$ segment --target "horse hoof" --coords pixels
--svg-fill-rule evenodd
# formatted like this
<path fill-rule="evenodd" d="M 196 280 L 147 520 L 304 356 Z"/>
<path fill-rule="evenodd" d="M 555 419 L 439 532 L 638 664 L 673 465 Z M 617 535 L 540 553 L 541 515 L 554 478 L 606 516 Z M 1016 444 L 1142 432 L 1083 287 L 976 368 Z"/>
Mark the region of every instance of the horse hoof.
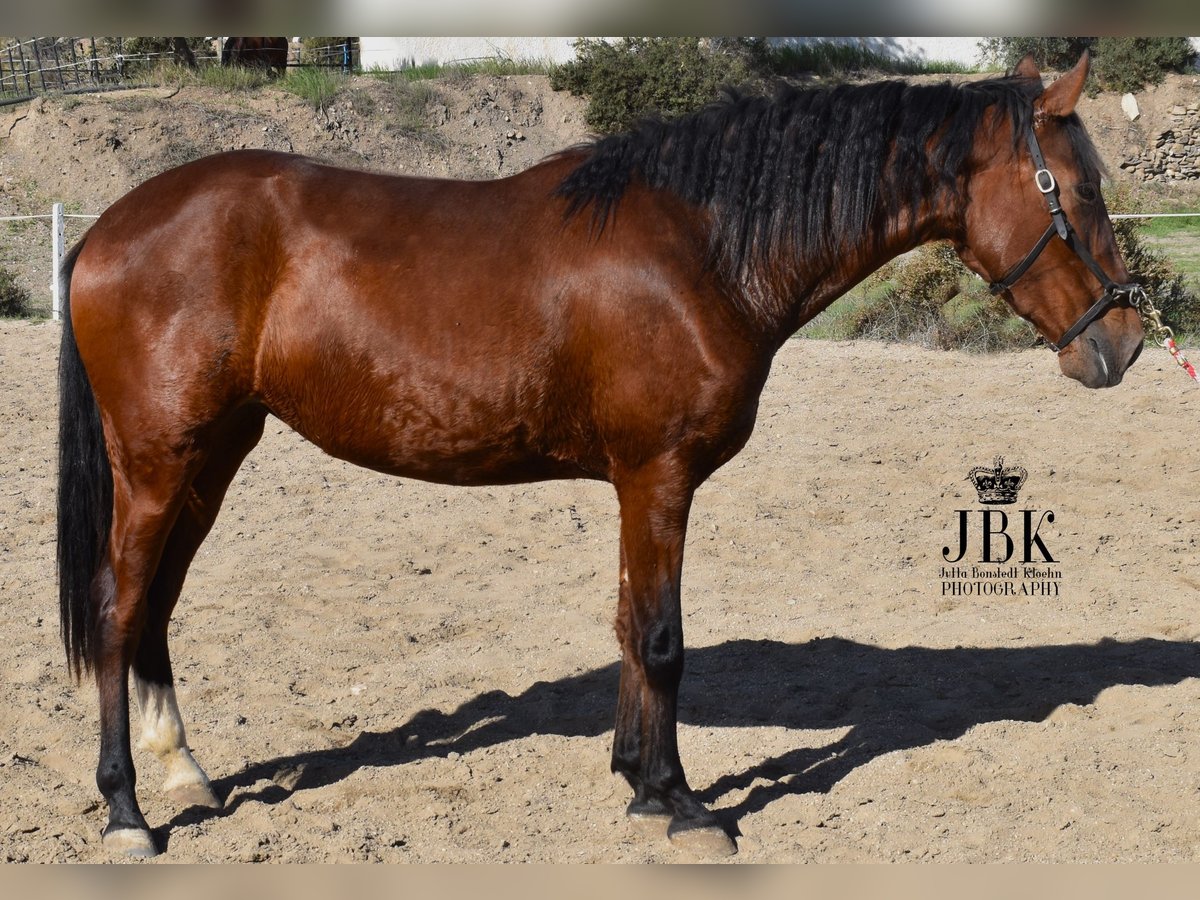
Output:
<path fill-rule="evenodd" d="M 666 805 L 659 801 L 646 799 L 635 799 L 627 807 L 626 814 L 628 819 L 636 831 L 644 836 L 660 839 L 666 835 L 673 816 L 672 812 Z"/>
<path fill-rule="evenodd" d="M 660 839 L 666 835 L 671 821 L 671 814 L 652 811 L 639 811 L 631 809 L 627 813 L 628 820 L 637 832 L 646 837 Z"/>
<path fill-rule="evenodd" d="M 184 808 L 193 807 L 201 807 L 213 809 L 221 809 L 224 805 L 212 789 L 209 783 L 193 783 L 180 784 L 166 789 L 167 797 Z"/>
<path fill-rule="evenodd" d="M 102 842 L 107 851 L 133 858 L 145 858 L 157 856 L 158 851 L 153 839 L 148 831 L 132 828 L 120 828 L 106 831 L 103 835 Z"/>
<path fill-rule="evenodd" d="M 691 827 L 675 827 L 668 830 L 668 837 L 673 846 L 699 856 L 707 858 L 731 856 L 737 853 L 737 846 L 735 842 L 723 828 L 716 824 Z"/>

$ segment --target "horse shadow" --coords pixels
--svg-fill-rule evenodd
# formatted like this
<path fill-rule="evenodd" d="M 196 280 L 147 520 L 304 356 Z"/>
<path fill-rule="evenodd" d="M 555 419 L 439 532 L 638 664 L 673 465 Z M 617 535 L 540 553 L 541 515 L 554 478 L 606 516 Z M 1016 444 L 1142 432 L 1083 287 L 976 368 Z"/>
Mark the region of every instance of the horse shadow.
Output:
<path fill-rule="evenodd" d="M 1036 723 L 1064 704 L 1089 705 L 1106 688 L 1125 685 L 1164 686 L 1200 676 L 1200 644 L 1152 639 L 1012 648 L 882 648 L 833 637 L 796 644 L 767 640 L 736 640 L 689 651 L 679 706 L 679 721 L 712 728 L 770 726 L 799 730 L 850 729 L 843 737 L 824 747 L 799 747 L 723 776 L 697 791 L 703 800 L 714 804 L 731 792 L 751 788 L 737 804 L 719 811 L 724 825 L 736 834 L 738 820 L 789 794 L 826 793 L 851 772 L 881 755 L 959 737 L 973 726 L 1003 719 Z M 619 671 L 616 663 L 580 674 L 536 683 L 516 697 L 498 689 L 480 694 L 449 713 L 427 708 L 394 730 L 361 733 L 347 746 L 277 757 L 213 782 L 221 797 L 271 778 L 284 781 L 241 793 L 221 811 L 189 810 L 178 815 L 165 829 L 216 815 L 229 815 L 247 799 L 271 804 L 281 802 L 297 791 L 336 783 L 364 766 L 385 767 L 456 752 L 461 754 L 538 734 L 593 737 L 611 729 Z M 298 773 L 293 779 L 279 779 L 279 772 Z"/>

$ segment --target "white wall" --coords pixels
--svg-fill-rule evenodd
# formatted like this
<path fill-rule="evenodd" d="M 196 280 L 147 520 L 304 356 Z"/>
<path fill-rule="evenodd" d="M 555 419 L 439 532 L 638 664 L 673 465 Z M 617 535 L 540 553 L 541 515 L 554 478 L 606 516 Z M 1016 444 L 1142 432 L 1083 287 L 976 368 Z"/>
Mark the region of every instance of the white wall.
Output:
<path fill-rule="evenodd" d="M 563 63 L 574 57 L 574 37 L 361 37 L 360 42 L 362 66 L 367 69 L 377 66 L 388 70 L 416 63 L 445 63 L 495 57 Z M 805 37 L 778 37 L 770 39 L 775 43 L 826 41 L 861 44 L 875 51 L 898 57 L 913 57 L 924 60 L 952 61 L 971 66 L 980 64 L 979 37 L 849 37 L 827 38 Z M 1192 43 L 1200 52 L 1200 38 L 1192 37 Z"/>

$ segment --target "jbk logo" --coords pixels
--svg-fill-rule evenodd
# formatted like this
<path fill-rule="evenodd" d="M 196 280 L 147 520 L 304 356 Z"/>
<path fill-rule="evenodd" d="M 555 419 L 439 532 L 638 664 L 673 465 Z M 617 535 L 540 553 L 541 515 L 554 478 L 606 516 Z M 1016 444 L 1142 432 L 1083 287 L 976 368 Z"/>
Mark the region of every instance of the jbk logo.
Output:
<path fill-rule="evenodd" d="M 1054 522 L 1054 512 L 1022 509 L 1020 519 L 1011 519 L 1006 512 L 994 509 L 969 510 L 960 508 L 957 512 L 958 536 L 957 553 L 953 557 L 949 546 L 943 548 L 943 557 L 947 563 L 956 563 L 966 558 L 971 542 L 972 523 L 979 524 L 979 557 L 976 561 L 983 563 L 1005 563 L 1012 559 L 1019 542 L 1021 553 L 1019 562 L 1027 564 L 1034 562 L 1056 562 L 1040 533 L 1043 524 Z M 967 477 L 975 486 L 981 503 L 988 505 L 1014 505 L 1019 491 L 1029 474 L 1021 466 L 1004 467 L 1002 457 L 996 457 L 993 467 L 973 467 Z M 1010 534 L 1009 526 L 1019 524 L 1019 535 Z"/>
<path fill-rule="evenodd" d="M 968 551 L 972 512 L 980 515 L 980 555 L 977 561 L 983 563 L 1005 563 L 1011 560 L 1017 545 L 1008 531 L 1010 521 L 1007 514 L 998 510 L 958 510 L 958 542 L 957 555 L 951 557 L 951 547 L 943 547 L 943 557 L 947 563 L 956 563 L 964 559 Z M 1044 562 L 1056 562 L 1039 532 L 1043 523 L 1054 523 L 1054 512 L 1023 509 L 1021 521 L 1021 563 Z M 1040 556 L 1035 558 L 1033 554 L 1035 547 Z"/>

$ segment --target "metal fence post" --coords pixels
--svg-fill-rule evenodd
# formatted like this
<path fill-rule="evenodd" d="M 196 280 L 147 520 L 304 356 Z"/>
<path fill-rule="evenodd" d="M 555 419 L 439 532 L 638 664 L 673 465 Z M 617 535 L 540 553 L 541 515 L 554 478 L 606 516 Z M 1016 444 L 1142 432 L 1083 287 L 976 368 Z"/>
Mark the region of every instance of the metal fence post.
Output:
<path fill-rule="evenodd" d="M 52 204 L 52 319 L 58 322 L 61 318 L 62 305 L 61 290 L 61 269 L 63 254 L 65 232 L 64 225 L 64 210 L 62 202 Z"/>

